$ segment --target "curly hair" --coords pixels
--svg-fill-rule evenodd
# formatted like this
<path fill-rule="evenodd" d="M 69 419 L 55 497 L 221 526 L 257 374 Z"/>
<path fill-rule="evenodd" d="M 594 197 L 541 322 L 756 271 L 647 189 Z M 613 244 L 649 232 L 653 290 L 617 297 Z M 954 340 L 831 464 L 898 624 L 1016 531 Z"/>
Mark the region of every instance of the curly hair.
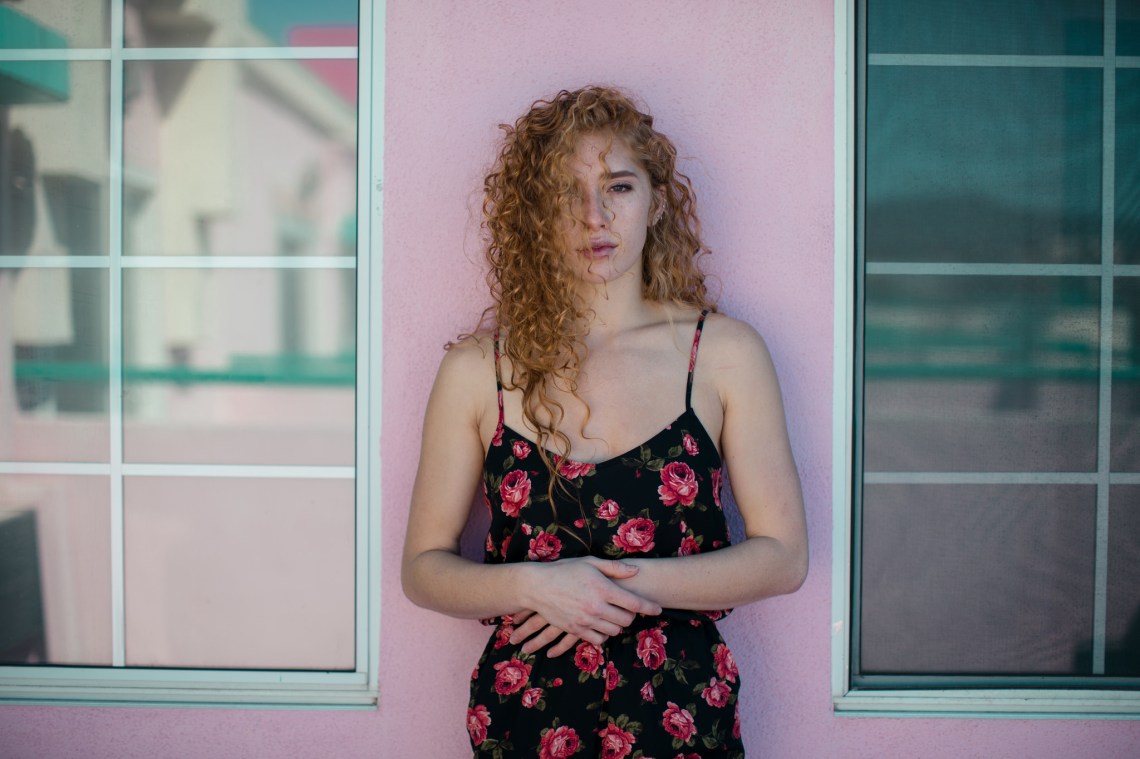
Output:
<path fill-rule="evenodd" d="M 558 428 L 564 409 L 548 394 L 548 382 L 556 380 L 576 394 L 578 370 L 586 357 L 585 339 L 590 315 L 575 297 L 574 274 L 566 257 L 566 225 L 580 224 L 572 209 L 579 190 L 571 167 L 580 137 L 598 133 L 624 142 L 646 170 L 655 191 L 643 256 L 642 293 L 647 300 L 714 310 L 698 260 L 709 252 L 702 242 L 690 178 L 677 170 L 677 150 L 668 138 L 653 128 L 653 118 L 635 106 L 630 97 L 613 87 L 589 86 L 572 91 L 563 90 L 548 100 L 537 100 L 513 125 L 501 124 L 505 136 L 495 162 L 484 180 L 483 227 L 487 240 L 488 282 L 494 303 L 485 316 L 503 331 L 502 352 L 509 358 L 515 374 L 505 382 L 508 389 L 523 389 L 523 415 L 538 433 L 539 453 L 550 471 L 557 472 L 558 458 L 569 454 L 569 440 Z M 546 452 L 551 439 L 556 441 L 554 461 Z"/>

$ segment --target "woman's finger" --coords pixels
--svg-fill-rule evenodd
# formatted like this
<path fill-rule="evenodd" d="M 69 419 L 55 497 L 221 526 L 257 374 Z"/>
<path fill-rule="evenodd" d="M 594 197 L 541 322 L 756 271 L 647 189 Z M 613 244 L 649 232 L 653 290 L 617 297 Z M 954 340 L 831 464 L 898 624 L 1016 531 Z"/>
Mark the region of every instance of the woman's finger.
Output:
<path fill-rule="evenodd" d="M 510 637 L 510 643 L 515 644 L 525 641 L 529 638 L 550 625 L 547 621 L 541 614 L 531 612 L 522 624 L 517 624 L 514 629 Z"/>
<path fill-rule="evenodd" d="M 548 624 L 544 629 L 526 640 L 521 649 L 522 653 L 527 654 L 533 653 L 550 644 L 563 634 L 563 631 L 558 628 Z"/>
<path fill-rule="evenodd" d="M 580 641 L 579 637 L 567 632 L 558 642 L 549 649 L 547 656 L 553 658 L 561 655 L 574 648 L 576 644 Z"/>

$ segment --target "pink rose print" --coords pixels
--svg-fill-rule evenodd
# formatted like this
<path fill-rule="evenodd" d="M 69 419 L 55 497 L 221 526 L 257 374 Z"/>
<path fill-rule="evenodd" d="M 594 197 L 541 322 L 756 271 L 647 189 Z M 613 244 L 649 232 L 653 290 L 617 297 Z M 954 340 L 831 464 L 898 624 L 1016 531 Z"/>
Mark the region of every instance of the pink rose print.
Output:
<path fill-rule="evenodd" d="M 611 722 L 603 729 L 599 731 L 600 745 L 601 749 L 600 754 L 601 759 L 623 759 L 631 753 L 633 744 L 636 740 L 633 734 L 624 730 Z"/>
<path fill-rule="evenodd" d="M 508 695 L 521 689 L 529 679 L 531 665 L 525 663 L 517 658 L 512 658 L 511 660 L 497 663 L 493 666 L 497 673 L 494 687 L 496 692 L 502 695 Z"/>
<path fill-rule="evenodd" d="M 575 665 L 581 670 L 591 674 L 597 671 L 604 658 L 601 649 L 594 645 L 586 641 L 581 641 L 575 649 L 574 660 Z"/>
<path fill-rule="evenodd" d="M 716 469 L 712 475 L 712 483 L 714 503 L 718 509 L 722 509 L 721 497 L 721 493 L 723 482 L 723 469 Z"/>
<path fill-rule="evenodd" d="M 521 508 L 527 505 L 531 488 L 531 483 L 526 472 L 522 470 L 513 470 L 504 477 L 500 487 L 500 494 L 502 498 L 502 510 L 507 516 L 514 517 L 518 516 Z"/>
<path fill-rule="evenodd" d="M 487 736 L 487 728 L 492 720 L 486 707 L 480 704 L 473 708 L 469 708 L 467 714 L 467 728 L 472 741 L 475 746 L 481 745 Z"/>
<path fill-rule="evenodd" d="M 529 688 L 523 692 L 521 700 L 524 707 L 529 708 L 533 708 L 543 696 L 543 690 L 540 688 Z"/>
<path fill-rule="evenodd" d="M 585 520 L 581 518 L 575 520 L 574 523 L 573 523 L 575 527 L 579 528 L 583 528 L 585 524 Z"/>
<path fill-rule="evenodd" d="M 741 737 L 741 728 L 739 712 L 739 702 L 736 706 L 734 716 L 734 722 L 732 730 L 733 736 L 738 739 Z"/>
<path fill-rule="evenodd" d="M 530 540 L 527 558 L 532 561 L 552 561 L 558 559 L 562 545 L 561 540 L 555 536 L 544 532 L 539 532 L 536 536 Z"/>
<path fill-rule="evenodd" d="M 620 525 L 617 530 L 617 534 L 612 538 L 614 544 L 624 551 L 632 553 L 641 552 L 648 552 L 654 548 L 654 538 L 655 526 L 653 522 L 646 518 L 634 518 Z"/>
<path fill-rule="evenodd" d="M 678 556 L 684 556 L 698 554 L 701 550 L 694 536 L 685 536 L 682 540 L 678 552 Z"/>
<path fill-rule="evenodd" d="M 509 644 L 509 637 L 513 634 L 514 628 L 511 624 L 503 624 L 496 630 L 495 637 L 494 649 L 497 650 Z"/>
<path fill-rule="evenodd" d="M 554 679 L 554 680 L 550 682 L 550 687 L 560 687 L 563 683 L 563 679 L 559 677 Z"/>
<path fill-rule="evenodd" d="M 605 682 L 605 689 L 607 696 L 609 691 L 616 689 L 620 683 L 620 674 L 612 661 L 607 661 L 604 672 Z"/>
<path fill-rule="evenodd" d="M 686 709 L 680 708 L 675 702 L 667 702 L 667 708 L 663 713 L 662 723 L 666 731 L 674 737 L 684 742 L 689 742 L 696 733 L 693 715 Z"/>
<path fill-rule="evenodd" d="M 637 642 L 636 653 L 646 667 L 654 670 L 659 668 L 665 661 L 665 651 L 664 646 L 667 640 L 663 631 L 659 627 L 642 630 L 637 635 Z"/>
<path fill-rule="evenodd" d="M 734 656 L 725 644 L 722 643 L 717 645 L 714 651 L 714 659 L 717 675 L 722 679 L 731 682 L 737 682 L 738 671 Z"/>
<path fill-rule="evenodd" d="M 598 506 L 596 513 L 597 517 L 608 522 L 615 519 L 619 516 L 619 505 L 611 499 L 607 499 Z"/>
<path fill-rule="evenodd" d="M 490 534 L 489 532 L 485 541 L 485 551 L 489 553 L 493 553 L 495 549 L 495 546 Z"/>
<path fill-rule="evenodd" d="M 668 464 L 661 470 L 660 475 L 663 484 L 658 489 L 659 497 L 666 506 L 673 506 L 679 503 L 683 506 L 691 506 L 694 501 L 698 488 L 694 472 L 688 465 L 680 462 L 673 462 Z"/>
<path fill-rule="evenodd" d="M 503 556 L 506 556 L 509 545 L 511 541 L 512 536 L 508 534 L 504 539 L 500 550 Z"/>
<path fill-rule="evenodd" d="M 684 449 L 689 455 L 694 456 L 698 455 L 699 449 L 697 442 L 690 434 L 686 433 L 683 437 L 683 445 Z"/>
<path fill-rule="evenodd" d="M 497 426 L 491 441 L 492 446 L 496 447 L 501 446 L 504 432 L 504 425 L 500 422 Z"/>
<path fill-rule="evenodd" d="M 555 461 L 558 473 L 567 479 L 573 480 L 592 474 L 595 468 L 595 464 L 578 462 L 568 458 L 563 458 L 556 456 Z"/>
<path fill-rule="evenodd" d="M 640 694 L 643 700 L 647 702 L 653 702 L 655 699 L 655 693 L 651 682 L 647 681 L 640 690 Z"/>
<path fill-rule="evenodd" d="M 701 696 L 710 706 L 722 708 L 727 704 L 731 692 L 729 687 L 725 682 L 716 680 L 716 678 L 710 678 L 709 685 L 702 691 Z"/>
<path fill-rule="evenodd" d="M 526 441 L 518 440 L 512 444 L 512 452 L 515 457 L 520 460 L 527 458 L 531 451 L 531 447 Z"/>
<path fill-rule="evenodd" d="M 539 759 L 567 759 L 579 750 L 580 740 L 575 730 L 567 726 L 560 726 L 548 729 L 542 734 L 539 750 Z"/>

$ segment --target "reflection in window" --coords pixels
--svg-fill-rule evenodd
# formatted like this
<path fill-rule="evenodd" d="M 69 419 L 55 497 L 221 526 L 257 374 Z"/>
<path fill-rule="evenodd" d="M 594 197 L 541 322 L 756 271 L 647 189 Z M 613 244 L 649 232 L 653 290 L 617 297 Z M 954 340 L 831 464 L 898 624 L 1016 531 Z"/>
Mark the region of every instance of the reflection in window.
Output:
<path fill-rule="evenodd" d="M 1017 687 L 1016 676 L 1034 676 L 1034 686 L 1115 688 L 1104 676 L 1140 677 L 1135 657 L 1125 653 L 1140 629 L 1135 556 L 1140 530 L 1135 472 L 1140 471 L 1139 275 L 1140 255 L 1140 73 L 1135 69 L 1137 4 L 1094 0 L 912 1 L 878 0 L 861 4 L 869 48 L 858 84 L 861 132 L 857 275 L 854 606 L 858 628 L 851 636 L 854 687 Z M 1104 24 L 1115 21 L 1118 48 Z"/>
<path fill-rule="evenodd" d="M 108 477 L 86 476 L 0 475 L 0 664 L 84 664 L 107 665 L 111 664 L 110 490 Z"/>
<path fill-rule="evenodd" d="M 206 0 L 193 3 L 172 3 L 167 0 L 128 0 L 130 12 L 126 41 L 128 47 L 177 47 L 356 46 L 359 15 L 357 0 L 323 0 L 317 3 L 306 0 Z"/>

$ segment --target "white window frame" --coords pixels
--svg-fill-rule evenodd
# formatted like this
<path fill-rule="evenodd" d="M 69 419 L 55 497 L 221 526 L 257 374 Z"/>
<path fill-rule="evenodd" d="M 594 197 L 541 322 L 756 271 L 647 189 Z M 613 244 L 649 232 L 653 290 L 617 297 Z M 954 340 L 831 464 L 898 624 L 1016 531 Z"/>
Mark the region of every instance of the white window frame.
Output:
<path fill-rule="evenodd" d="M 856 197 L 856 0 L 834 0 L 835 67 L 834 76 L 834 169 L 835 173 L 833 437 L 832 458 L 832 651 L 831 688 L 834 713 L 849 716 L 908 716 L 1050 718 L 1093 718 L 1140 719 L 1140 691 L 1097 689 L 927 689 L 863 690 L 851 688 L 852 572 L 853 550 L 852 546 L 853 432 L 855 351 L 854 328 L 856 249 L 855 245 Z M 1115 0 L 1107 0 L 1105 23 L 1115 25 Z M 1115 102 L 1114 78 L 1106 76 L 1106 103 Z M 1105 49 L 1105 57 L 1114 56 L 1115 49 Z"/>
<path fill-rule="evenodd" d="M 377 705 L 380 617 L 381 513 L 380 446 L 382 382 L 382 200 L 386 19 L 384 0 L 359 0 L 359 49 L 333 47 L 148 49 L 124 49 L 121 33 L 125 0 L 110 1 L 110 48 L 31 51 L 0 51 L 0 60 L 59 60 L 104 61 L 110 63 L 110 256 L 87 256 L 80 262 L 52 257 L 0 257 L 0 266 L 101 267 L 109 271 L 111 385 L 110 392 L 112 455 L 111 464 L 0 464 L 0 473 L 111 474 L 112 486 L 111 546 L 112 550 L 113 659 L 110 667 L 0 666 L 0 703 L 341 708 L 373 708 Z M 281 268 L 283 261 L 253 257 L 155 257 L 122 255 L 122 109 L 124 60 L 245 60 L 358 58 L 357 139 L 357 256 L 290 259 L 288 265 L 300 268 L 356 268 L 357 276 L 356 466 L 336 467 L 240 467 L 137 465 L 123 464 L 121 441 L 121 285 L 123 269 L 177 266 L 188 268 Z M 353 671 L 195 670 L 168 668 L 125 668 L 123 617 L 123 523 L 121 475 L 260 476 L 355 478 L 355 662 Z"/>

